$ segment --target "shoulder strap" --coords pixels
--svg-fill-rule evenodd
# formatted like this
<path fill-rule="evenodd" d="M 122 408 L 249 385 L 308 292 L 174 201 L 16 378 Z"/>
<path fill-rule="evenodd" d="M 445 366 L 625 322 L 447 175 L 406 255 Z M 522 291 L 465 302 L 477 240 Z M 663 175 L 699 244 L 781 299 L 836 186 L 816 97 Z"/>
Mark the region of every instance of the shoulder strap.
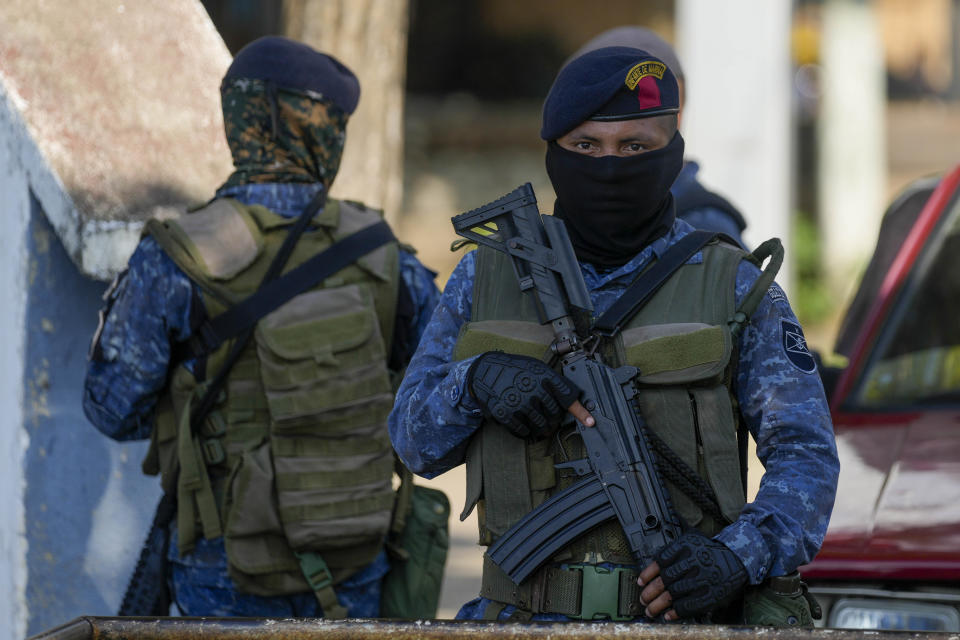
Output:
<path fill-rule="evenodd" d="M 655 264 L 634 281 L 607 311 L 596 320 L 593 327 L 601 336 L 610 337 L 616 335 L 625 323 L 629 321 L 652 296 L 669 278 L 673 273 L 712 240 L 719 237 L 738 246 L 734 241 L 724 234 L 703 230 L 697 230 L 685 236 L 667 250 Z"/>
<path fill-rule="evenodd" d="M 355 262 L 361 257 L 395 239 L 389 226 L 384 220 L 357 231 L 335 243 L 276 280 L 264 284 L 252 295 L 223 313 L 202 323 L 195 332 L 189 344 L 189 352 L 192 357 L 199 357 L 213 352 L 225 341 L 235 337 L 254 326 L 260 319 L 301 293 L 315 286 L 332 275 Z"/>
<path fill-rule="evenodd" d="M 781 241 L 777 238 L 772 238 L 764 242 L 746 258 L 762 269 L 760 275 L 744 298 L 733 317 L 728 321 L 732 336 L 736 337 L 747 323 L 772 283 L 780 268 L 784 257 L 784 251 Z M 741 474 L 741 483 L 745 496 L 748 492 L 748 469 L 749 463 L 748 450 L 749 432 L 742 417 L 738 423 L 737 431 L 738 451 Z M 736 376 L 736 356 L 734 356 L 734 367 L 729 374 L 732 378 Z M 763 262 L 770 258 L 770 262 L 767 267 L 763 269 Z"/>
<path fill-rule="evenodd" d="M 729 321 L 734 337 L 738 334 L 747 323 L 774 280 L 782 264 L 784 257 L 784 250 L 780 238 L 772 238 L 765 241 L 746 258 L 762 269 L 760 275 L 744 298 L 733 318 Z M 763 264 L 769 257 L 770 261 L 767 267 L 763 268 Z"/>

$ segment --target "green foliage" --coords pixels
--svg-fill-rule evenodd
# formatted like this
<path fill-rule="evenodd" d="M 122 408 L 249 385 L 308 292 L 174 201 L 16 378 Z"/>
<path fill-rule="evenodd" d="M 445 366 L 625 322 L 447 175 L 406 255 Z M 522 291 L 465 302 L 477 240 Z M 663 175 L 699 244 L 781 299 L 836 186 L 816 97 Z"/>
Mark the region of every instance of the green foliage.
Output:
<path fill-rule="evenodd" d="M 816 222 L 813 216 L 799 211 L 793 218 L 793 251 L 796 278 L 792 303 L 793 308 L 803 326 L 818 324 L 827 320 L 834 311 L 834 302 L 831 298 L 821 267 L 820 246 Z"/>

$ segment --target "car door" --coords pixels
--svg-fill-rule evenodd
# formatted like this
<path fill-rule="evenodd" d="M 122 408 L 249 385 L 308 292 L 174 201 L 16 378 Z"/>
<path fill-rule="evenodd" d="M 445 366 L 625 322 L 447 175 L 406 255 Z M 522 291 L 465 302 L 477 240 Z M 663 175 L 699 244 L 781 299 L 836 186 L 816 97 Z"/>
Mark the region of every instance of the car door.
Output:
<path fill-rule="evenodd" d="M 873 606 L 869 598 L 857 600 L 855 620 L 873 622 L 884 628 L 953 628 L 958 621 L 955 588 L 960 581 L 960 192 L 960 166 L 939 182 L 906 232 L 881 278 L 874 277 L 875 290 L 861 326 L 848 330 L 849 362 L 832 395 L 831 406 L 841 466 L 837 498 L 827 536 L 819 556 L 804 572 L 834 604 L 855 602 L 849 598 L 836 600 L 854 585 L 888 595 L 886 604 Z M 904 598 L 933 615 L 899 604 Z M 846 585 L 832 590 L 823 580 Z M 916 596 L 917 591 L 928 591 L 923 603 Z M 837 609 L 830 616 L 833 623 L 839 619 Z"/>

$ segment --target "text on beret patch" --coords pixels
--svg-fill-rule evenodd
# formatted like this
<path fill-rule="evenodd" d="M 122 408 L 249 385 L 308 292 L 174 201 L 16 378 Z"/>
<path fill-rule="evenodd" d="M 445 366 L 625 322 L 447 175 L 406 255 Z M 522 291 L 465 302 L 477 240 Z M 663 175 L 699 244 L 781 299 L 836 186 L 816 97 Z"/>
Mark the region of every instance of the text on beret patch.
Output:
<path fill-rule="evenodd" d="M 656 61 L 645 61 L 637 64 L 630 69 L 627 74 L 625 80 L 626 86 L 631 90 L 635 89 L 640 80 L 649 76 L 654 76 L 658 79 L 662 79 L 666 68 L 666 64 Z"/>

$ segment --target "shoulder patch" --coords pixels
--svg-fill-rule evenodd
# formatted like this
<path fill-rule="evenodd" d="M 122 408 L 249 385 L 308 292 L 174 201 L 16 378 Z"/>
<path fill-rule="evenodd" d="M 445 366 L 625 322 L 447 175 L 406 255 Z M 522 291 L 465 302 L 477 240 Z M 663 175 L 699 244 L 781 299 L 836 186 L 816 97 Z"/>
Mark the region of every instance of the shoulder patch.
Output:
<path fill-rule="evenodd" d="M 814 373 L 816 369 L 816 363 L 808 348 L 802 329 L 798 324 L 781 318 L 781 345 L 787 358 L 796 368 L 805 373 Z"/>
<path fill-rule="evenodd" d="M 780 300 L 787 300 L 785 293 L 782 289 L 778 284 L 774 282 L 769 286 L 767 294 L 771 302 L 776 302 Z"/>

